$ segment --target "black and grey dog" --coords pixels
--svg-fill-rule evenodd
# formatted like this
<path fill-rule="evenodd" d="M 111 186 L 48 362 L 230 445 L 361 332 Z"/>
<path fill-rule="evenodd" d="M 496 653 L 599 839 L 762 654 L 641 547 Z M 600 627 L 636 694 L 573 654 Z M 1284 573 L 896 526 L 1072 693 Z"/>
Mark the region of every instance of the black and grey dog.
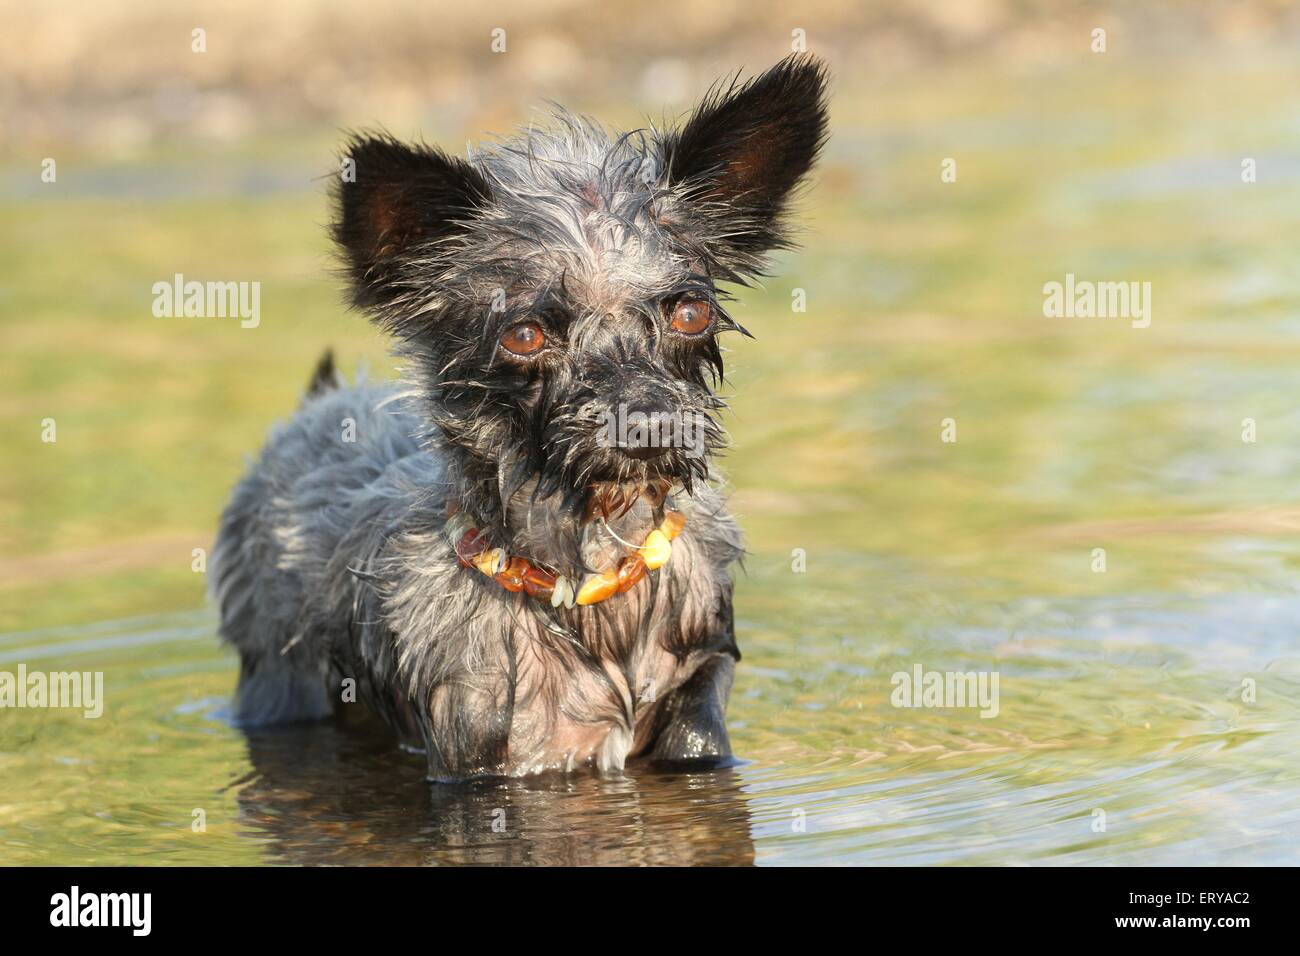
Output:
<path fill-rule="evenodd" d="M 359 136 L 349 142 L 334 228 L 357 303 L 394 335 L 405 372 L 400 386 L 341 382 L 327 356 L 296 416 L 276 429 L 224 512 L 212 564 L 223 637 L 242 655 L 236 715 L 246 725 L 325 717 L 345 701 L 360 700 L 426 753 L 434 780 L 622 767 L 628 759 L 723 762 L 731 755 L 724 712 L 738 655 L 734 636 L 730 568 L 742 551 L 738 529 L 725 510 L 708 460 L 722 440 L 713 390 L 723 372 L 719 334 L 743 330 L 727 315 L 720 283 L 747 284 L 763 272 L 767 252 L 790 244 L 784 220 L 790 195 L 812 166 L 827 133 L 824 66 L 797 54 L 752 80 L 718 87 L 679 129 L 610 135 L 595 123 L 560 112 L 549 128 L 528 130 L 461 161 L 427 146 L 408 147 L 383 136 Z"/>

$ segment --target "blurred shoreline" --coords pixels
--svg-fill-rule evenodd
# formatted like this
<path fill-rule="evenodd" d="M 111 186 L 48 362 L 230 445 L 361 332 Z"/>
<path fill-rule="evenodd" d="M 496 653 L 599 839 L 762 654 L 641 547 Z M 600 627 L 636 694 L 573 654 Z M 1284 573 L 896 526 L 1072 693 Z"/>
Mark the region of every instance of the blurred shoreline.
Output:
<path fill-rule="evenodd" d="M 1147 4 L 990 0 L 864 4 L 832 0 L 691 3 L 677 0 L 648 5 L 567 0 L 512 0 L 470 6 L 410 1 L 358 4 L 332 0 L 290 0 L 272 5 L 246 0 L 199 4 L 136 0 L 107 4 L 70 0 L 43 7 L 2 0 L 0 45 L 0 160 L 11 160 L 37 147 L 83 149 L 108 157 L 127 158 L 177 142 L 232 143 L 302 129 L 383 124 L 404 135 L 423 129 L 431 139 L 478 130 L 501 130 L 550 97 L 582 109 L 612 100 L 626 104 L 616 122 L 639 124 L 638 103 L 673 118 L 721 75 L 759 70 L 801 43 L 828 60 L 842 89 L 982 61 L 1001 70 L 1045 72 L 1087 56 L 1093 29 L 1107 30 L 1107 56 L 1118 58 L 1181 56 L 1201 48 L 1219 56 L 1293 56 L 1300 33 L 1300 9 L 1282 2 Z"/>

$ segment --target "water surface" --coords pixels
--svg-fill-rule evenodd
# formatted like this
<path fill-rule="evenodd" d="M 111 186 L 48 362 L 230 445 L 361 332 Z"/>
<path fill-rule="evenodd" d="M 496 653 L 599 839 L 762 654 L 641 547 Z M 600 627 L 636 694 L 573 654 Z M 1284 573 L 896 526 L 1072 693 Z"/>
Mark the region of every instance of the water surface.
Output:
<path fill-rule="evenodd" d="M 783 257 L 767 290 L 745 292 L 736 314 L 758 339 L 730 343 L 733 447 L 724 462 L 750 548 L 735 599 L 742 661 L 729 711 L 739 766 L 718 773 L 591 776 L 446 787 L 424 783 L 422 760 L 360 722 L 244 735 L 225 720 L 237 662 L 219 648 L 190 552 L 208 545 L 222 499 L 272 416 L 288 412 L 322 344 L 387 374 L 382 341 L 340 310 L 318 224 L 327 218 L 316 183 L 217 197 L 183 188 L 193 165 L 170 167 L 165 189 L 87 196 L 94 183 L 53 205 L 14 190 L 1 216 L 0 253 L 17 275 L 4 304 L 31 321 L 8 324 L 0 368 L 13 391 L 0 411 L 21 453 L 0 477 L 6 505 L 0 669 L 103 670 L 108 701 L 98 721 L 55 710 L 0 712 L 0 859 L 7 863 L 231 863 L 1300 864 L 1300 417 L 1299 126 L 1280 94 L 1300 79 L 1291 63 L 1107 63 L 1027 74 L 942 75 L 893 86 L 845 75 L 823 179 L 806 204 L 806 250 Z M 148 284 L 176 273 L 263 280 L 264 323 L 256 332 L 150 318 Z M 1065 277 L 1152 282 L 1153 322 L 1044 319 L 1041 287 Z M 892 674 L 923 669 L 998 674 L 999 712 L 892 706 Z M 29 451 L 33 420 L 58 415 L 60 444 Z M 264 160 L 237 158 L 216 182 L 257 182 Z M 312 168 L 311 157 L 288 148 L 276 169 Z M 958 157 L 957 183 L 938 178 L 944 156 Z M 1244 155 L 1258 159 L 1259 181 L 1240 181 Z M 794 289 L 805 290 L 807 311 L 790 311 Z"/>

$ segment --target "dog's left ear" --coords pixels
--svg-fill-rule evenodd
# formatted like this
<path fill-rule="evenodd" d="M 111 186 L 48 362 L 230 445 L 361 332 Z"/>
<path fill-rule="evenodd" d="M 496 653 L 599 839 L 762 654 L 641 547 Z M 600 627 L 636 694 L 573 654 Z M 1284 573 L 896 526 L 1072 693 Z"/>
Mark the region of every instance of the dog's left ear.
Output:
<path fill-rule="evenodd" d="M 684 187 L 687 197 L 707 206 L 711 218 L 721 219 L 726 228 L 721 240 L 742 254 L 755 255 L 789 244 L 781 223 L 791 191 L 810 170 L 827 136 L 826 69 L 822 61 L 808 54 L 795 54 L 744 85 L 718 88 L 707 96 L 682 128 L 665 138 L 663 148 L 666 182 Z"/>

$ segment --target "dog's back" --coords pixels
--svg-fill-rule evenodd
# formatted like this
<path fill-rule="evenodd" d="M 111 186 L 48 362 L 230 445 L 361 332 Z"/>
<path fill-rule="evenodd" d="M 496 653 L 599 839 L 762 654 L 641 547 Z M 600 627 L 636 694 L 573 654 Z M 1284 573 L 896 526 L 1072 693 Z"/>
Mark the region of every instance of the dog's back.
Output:
<path fill-rule="evenodd" d="M 332 710 L 329 642 L 335 638 L 323 608 L 342 599 L 338 589 L 353 585 L 348 568 L 336 566 L 343 540 L 361 529 L 381 533 L 373 518 L 401 509 L 418 484 L 427 490 L 438 478 L 438 462 L 412 438 L 420 424 L 393 401 L 393 387 L 364 383 L 344 387 L 330 371 L 329 376 L 318 371 L 295 417 L 275 428 L 260 455 L 237 486 L 222 516 L 212 561 L 212 589 L 220 611 L 222 638 L 239 649 L 242 665 L 236 715 L 241 724 L 262 724 L 324 717 Z"/>

